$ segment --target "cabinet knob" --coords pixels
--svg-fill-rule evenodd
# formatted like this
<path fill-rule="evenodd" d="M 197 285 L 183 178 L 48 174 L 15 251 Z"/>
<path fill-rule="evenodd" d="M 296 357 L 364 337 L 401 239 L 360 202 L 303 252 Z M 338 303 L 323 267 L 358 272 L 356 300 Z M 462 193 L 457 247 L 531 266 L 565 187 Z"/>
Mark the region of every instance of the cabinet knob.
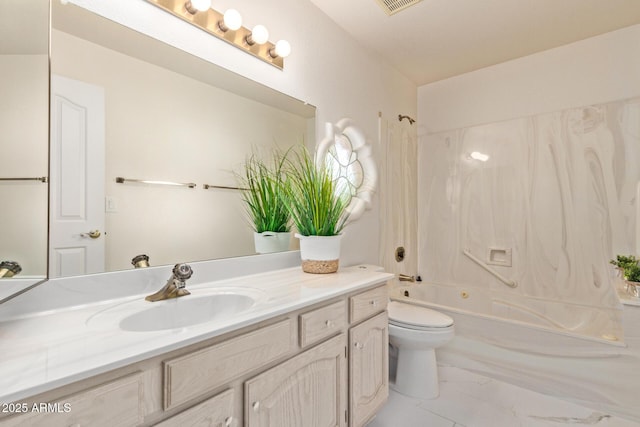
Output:
<path fill-rule="evenodd" d="M 378 302 L 377 300 L 372 300 L 370 303 L 373 307 L 377 307 L 379 303 Z"/>
<path fill-rule="evenodd" d="M 330 321 L 332 320 L 327 320 L 325 323 L 326 327 L 329 328 L 333 327 L 334 326 L 334 322 Z"/>
<path fill-rule="evenodd" d="M 260 407 L 260 403 L 261 402 L 257 401 L 252 404 L 252 407 L 254 411 L 258 411 Z"/>
<path fill-rule="evenodd" d="M 358 349 L 363 349 L 364 347 L 364 345 L 363 344 L 359 342 L 355 342 L 354 346 Z"/>
<path fill-rule="evenodd" d="M 225 427 L 229 427 L 233 425 L 234 419 L 231 415 L 224 420 L 224 423 Z"/>

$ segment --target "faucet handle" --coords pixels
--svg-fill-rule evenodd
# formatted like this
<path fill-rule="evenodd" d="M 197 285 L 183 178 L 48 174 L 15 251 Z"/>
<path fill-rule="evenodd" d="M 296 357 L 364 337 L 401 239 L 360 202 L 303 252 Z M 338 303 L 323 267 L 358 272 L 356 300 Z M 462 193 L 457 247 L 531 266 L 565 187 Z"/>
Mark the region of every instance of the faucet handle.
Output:
<path fill-rule="evenodd" d="M 191 267 L 187 264 L 183 263 L 179 263 L 174 266 L 173 271 L 172 271 L 175 278 L 181 281 L 187 280 L 188 279 L 192 276 L 193 272 Z"/>
<path fill-rule="evenodd" d="M 136 268 L 144 268 L 149 267 L 149 256 L 145 254 L 140 254 L 132 258 L 131 264 Z"/>
<path fill-rule="evenodd" d="M 22 271 L 22 269 L 19 263 L 15 261 L 2 261 L 0 264 L 0 278 L 4 277 L 9 278 L 14 276 Z"/>

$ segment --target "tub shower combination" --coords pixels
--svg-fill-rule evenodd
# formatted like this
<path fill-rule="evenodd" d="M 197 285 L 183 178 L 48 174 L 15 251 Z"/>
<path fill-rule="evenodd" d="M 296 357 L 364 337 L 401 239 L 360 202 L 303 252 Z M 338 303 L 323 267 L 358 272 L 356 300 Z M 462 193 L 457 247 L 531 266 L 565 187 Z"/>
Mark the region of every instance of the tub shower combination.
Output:
<path fill-rule="evenodd" d="M 636 98 L 426 135 L 418 146 L 418 272 L 425 281 L 407 285 L 403 282 L 392 286 L 391 299 L 430 308 L 453 318 L 456 332 L 452 342 L 438 350 L 438 362 L 458 366 L 539 391 L 614 411 L 640 420 L 640 410 L 630 392 L 637 385 L 640 356 L 638 333 L 631 329 L 623 330 L 623 319 L 632 314 L 621 303 L 617 293 L 620 284 L 608 262 L 614 255 L 640 252 L 638 233 L 640 166 L 640 98 Z"/>

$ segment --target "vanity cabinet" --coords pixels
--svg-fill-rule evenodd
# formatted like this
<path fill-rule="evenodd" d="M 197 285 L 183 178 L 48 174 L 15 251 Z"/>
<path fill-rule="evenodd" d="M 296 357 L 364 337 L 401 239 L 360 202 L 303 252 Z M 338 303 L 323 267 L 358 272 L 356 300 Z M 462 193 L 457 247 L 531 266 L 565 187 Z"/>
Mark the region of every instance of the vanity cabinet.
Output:
<path fill-rule="evenodd" d="M 31 413 L 0 416 L 0 427 L 25 426 L 141 426 L 292 427 L 361 427 L 372 418 L 388 397 L 388 332 L 386 308 L 388 296 L 385 283 L 377 283 L 366 290 L 344 294 L 302 309 L 289 311 L 244 328 L 80 381 L 25 400 L 25 406 L 40 402 L 51 402 L 71 406 L 66 413 Z"/>

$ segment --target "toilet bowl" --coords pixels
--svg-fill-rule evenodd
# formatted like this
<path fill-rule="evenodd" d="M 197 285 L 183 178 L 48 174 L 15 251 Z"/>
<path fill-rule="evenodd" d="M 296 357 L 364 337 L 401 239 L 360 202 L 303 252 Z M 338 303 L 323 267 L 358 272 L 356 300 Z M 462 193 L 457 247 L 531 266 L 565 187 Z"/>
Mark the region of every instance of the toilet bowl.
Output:
<path fill-rule="evenodd" d="M 390 387 L 402 394 L 423 399 L 432 399 L 438 397 L 439 393 L 438 378 L 435 349 L 449 342 L 454 336 L 454 330 L 453 319 L 442 313 L 424 307 L 393 301 L 388 304 L 389 328 L 389 342 L 397 350 L 397 361 L 395 382 L 390 382 Z"/>

